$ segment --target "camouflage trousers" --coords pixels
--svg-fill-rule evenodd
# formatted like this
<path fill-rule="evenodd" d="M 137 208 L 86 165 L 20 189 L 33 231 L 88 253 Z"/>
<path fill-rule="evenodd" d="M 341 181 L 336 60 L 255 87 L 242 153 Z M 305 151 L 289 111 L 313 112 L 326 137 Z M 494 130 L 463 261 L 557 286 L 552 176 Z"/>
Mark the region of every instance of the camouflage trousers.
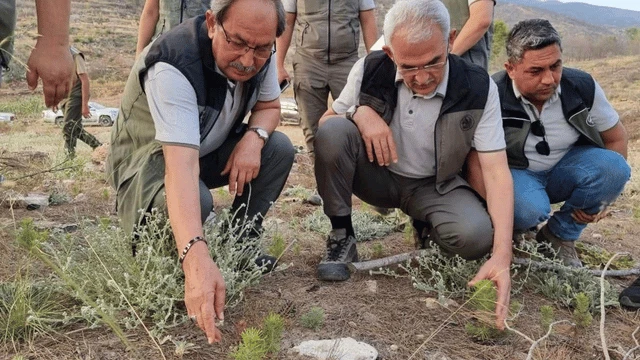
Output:
<path fill-rule="evenodd" d="M 77 89 L 74 87 L 69 97 L 61 106 L 64 116 L 63 136 L 65 141 L 65 148 L 69 156 L 71 157 L 75 156 L 75 150 L 78 138 L 94 149 L 102 145 L 99 140 L 83 128 L 82 121 L 82 104 L 81 95 L 77 97 Z"/>

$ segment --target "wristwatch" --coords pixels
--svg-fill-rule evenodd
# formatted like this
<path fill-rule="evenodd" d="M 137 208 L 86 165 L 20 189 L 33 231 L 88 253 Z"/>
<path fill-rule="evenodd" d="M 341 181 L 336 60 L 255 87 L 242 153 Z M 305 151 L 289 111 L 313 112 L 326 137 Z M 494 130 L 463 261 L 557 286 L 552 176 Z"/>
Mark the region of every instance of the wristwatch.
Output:
<path fill-rule="evenodd" d="M 352 122 L 355 123 L 355 121 L 353 117 L 358 109 L 359 107 L 359 105 L 353 105 L 346 111 L 345 115 L 346 119 L 347 119 Z"/>
<path fill-rule="evenodd" d="M 269 137 L 269 133 L 264 129 L 260 127 L 250 127 L 248 130 L 254 131 L 258 136 L 261 139 L 266 143 L 268 141 Z"/>

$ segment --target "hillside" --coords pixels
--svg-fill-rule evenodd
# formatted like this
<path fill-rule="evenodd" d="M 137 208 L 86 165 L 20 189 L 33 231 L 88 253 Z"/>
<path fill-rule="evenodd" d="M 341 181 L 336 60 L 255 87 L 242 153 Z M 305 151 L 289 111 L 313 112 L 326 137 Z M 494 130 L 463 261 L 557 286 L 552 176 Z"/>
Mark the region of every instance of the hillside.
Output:
<path fill-rule="evenodd" d="M 599 6 L 578 2 L 563 2 L 552 0 L 542 1 L 544 0 L 501 0 L 497 3 L 507 3 L 529 7 L 533 7 L 550 11 L 579 20 L 591 25 L 602 26 L 617 28 L 623 28 L 636 27 L 640 26 L 640 11 L 634 11 L 603 6 Z"/>

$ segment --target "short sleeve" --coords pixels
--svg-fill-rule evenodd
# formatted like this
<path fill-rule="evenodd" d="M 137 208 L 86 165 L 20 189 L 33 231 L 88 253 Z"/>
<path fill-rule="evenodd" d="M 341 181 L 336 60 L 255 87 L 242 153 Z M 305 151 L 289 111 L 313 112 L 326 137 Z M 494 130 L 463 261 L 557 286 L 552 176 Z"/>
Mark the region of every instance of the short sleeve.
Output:
<path fill-rule="evenodd" d="M 156 131 L 155 139 L 164 144 L 179 144 L 198 149 L 200 142 L 198 105 L 195 91 L 185 76 L 176 68 L 166 63 L 159 62 L 149 68 L 144 79 L 144 86 L 151 115 L 153 119 Z"/>
<path fill-rule="evenodd" d="M 375 4 L 373 0 L 359 0 L 359 7 L 360 11 L 365 11 L 375 9 Z"/>
<path fill-rule="evenodd" d="M 297 13 L 297 4 L 296 0 L 282 0 L 282 2 L 285 12 L 290 13 Z"/>
<path fill-rule="evenodd" d="M 599 133 L 610 129 L 618 123 L 619 119 L 619 115 L 608 101 L 603 90 L 597 82 L 595 82 L 594 102 L 590 112 L 590 116 L 594 123 Z"/>
<path fill-rule="evenodd" d="M 275 54 L 272 56 L 260 89 L 260 93 L 258 95 L 258 101 L 272 101 L 280 96 L 280 88 L 278 83 L 276 61 Z"/>
<path fill-rule="evenodd" d="M 506 148 L 505 138 L 504 134 L 499 96 L 497 86 L 493 79 L 490 79 L 489 89 L 484 111 L 475 132 L 473 140 L 475 149 L 481 152 L 492 152 L 502 150 Z"/>
<path fill-rule="evenodd" d="M 76 72 L 78 75 L 87 73 L 86 64 L 85 60 L 84 59 L 81 55 L 76 55 L 75 57 L 74 55 L 74 60 L 76 68 Z"/>

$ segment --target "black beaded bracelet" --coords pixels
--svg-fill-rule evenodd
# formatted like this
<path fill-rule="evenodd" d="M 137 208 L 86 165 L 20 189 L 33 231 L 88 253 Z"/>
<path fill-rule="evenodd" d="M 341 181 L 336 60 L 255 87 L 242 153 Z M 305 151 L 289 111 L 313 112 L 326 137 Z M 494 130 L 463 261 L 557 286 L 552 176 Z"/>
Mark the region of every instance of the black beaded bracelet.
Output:
<path fill-rule="evenodd" d="M 196 236 L 188 242 L 188 243 L 185 247 L 179 259 L 180 264 L 182 264 L 189 250 L 196 242 L 201 241 L 202 241 L 206 244 L 207 244 L 206 240 L 201 236 Z"/>

